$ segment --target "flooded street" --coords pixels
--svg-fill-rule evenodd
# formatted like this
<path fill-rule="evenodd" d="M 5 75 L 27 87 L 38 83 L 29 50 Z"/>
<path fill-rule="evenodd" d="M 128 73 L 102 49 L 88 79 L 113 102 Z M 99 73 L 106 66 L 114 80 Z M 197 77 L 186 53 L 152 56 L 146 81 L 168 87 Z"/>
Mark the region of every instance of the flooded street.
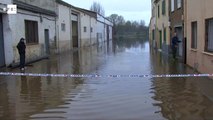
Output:
<path fill-rule="evenodd" d="M 87 78 L 74 78 L 42 77 L 16 76 L 0 76 L 0 120 L 213 120 L 213 80 L 203 77 L 173 78 L 133 78 L 129 77 L 111 78 L 107 77 Z M 179 62 L 171 59 L 167 56 L 155 51 L 149 49 L 149 42 L 140 41 L 142 42 L 112 42 L 79 50 L 74 52 L 68 52 L 61 55 L 51 56 L 50 59 L 39 61 L 27 67 L 25 73 L 40 73 L 63 74 L 81 74 L 118 75 L 171 74 L 181 74 L 194 73 L 194 70 Z M 19 68 L 11 70 L 3 70 L 1 71 L 20 72 Z"/>

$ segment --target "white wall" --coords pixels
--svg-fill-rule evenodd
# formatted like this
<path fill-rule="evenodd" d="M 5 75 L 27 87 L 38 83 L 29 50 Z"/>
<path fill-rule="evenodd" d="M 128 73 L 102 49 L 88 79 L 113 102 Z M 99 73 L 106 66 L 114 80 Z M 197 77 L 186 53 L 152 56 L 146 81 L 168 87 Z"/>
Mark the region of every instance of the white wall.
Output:
<path fill-rule="evenodd" d="M 4 44 L 5 60 L 5 64 L 8 65 L 12 63 L 14 59 L 13 60 L 14 52 L 13 54 L 13 49 L 12 45 L 14 40 L 14 33 L 12 32 L 13 28 L 14 25 L 15 27 L 15 25 L 14 21 L 11 21 L 11 19 L 15 19 L 15 15 L 11 15 L 3 14 L 2 18 L 3 20 L 3 28 Z"/>
<path fill-rule="evenodd" d="M 104 42 L 105 40 L 106 31 L 104 25 L 105 27 L 105 18 L 102 16 L 98 14 L 97 17 L 98 24 L 97 27 L 97 33 L 99 33 L 103 36 L 102 37 L 100 40 L 99 38 L 99 42 Z"/>
<path fill-rule="evenodd" d="M 105 19 L 105 24 L 109 26 L 109 39 L 112 40 L 112 31 L 113 23 L 111 22 L 107 19 Z M 107 28 L 106 29 L 107 31 Z M 107 38 L 107 35 L 106 36 Z"/>
<path fill-rule="evenodd" d="M 10 15 L 6 14 L 6 13 L 5 11 L 3 15 L 2 13 L 3 26 L 3 30 L 4 44 L 5 60 L 5 64 L 8 65 L 13 62 L 13 46 L 12 48 L 13 38 L 12 27 L 10 26 L 14 26 L 14 22 L 13 22 L 9 19 L 14 19 L 15 17 L 15 15 Z M 2 9 L 7 7 L 7 4 L 12 4 L 12 0 L 1 0 L 0 8 Z"/>
<path fill-rule="evenodd" d="M 82 13 L 80 15 L 80 27 L 81 35 L 80 33 L 81 37 L 80 36 L 81 43 L 81 47 L 89 46 L 91 42 L 90 39 L 90 16 L 86 14 Z M 86 27 L 86 32 L 84 32 L 84 27 Z"/>
<path fill-rule="evenodd" d="M 98 14 L 97 17 L 98 15 L 97 20 L 98 21 L 97 28 L 97 33 L 101 33 L 102 35 L 101 43 L 102 42 L 103 42 L 107 40 L 107 26 L 109 26 L 109 39 L 112 39 L 112 29 L 113 23 L 109 21 L 109 20 Z"/>
<path fill-rule="evenodd" d="M 91 43 L 92 45 L 97 43 L 97 37 L 96 39 L 97 35 L 97 30 L 96 25 L 97 27 L 97 22 L 95 18 L 91 17 L 91 26 L 93 29 L 93 31 L 91 33 Z"/>
<path fill-rule="evenodd" d="M 64 51 L 66 51 L 72 49 L 72 37 L 71 28 L 72 30 L 71 23 L 71 9 L 69 7 L 59 4 L 58 5 L 58 16 L 57 23 L 58 29 L 57 31 L 59 35 L 58 34 L 59 44 L 59 48 L 61 52 Z M 65 31 L 62 31 L 61 24 L 64 23 L 65 23 Z"/>
<path fill-rule="evenodd" d="M 50 42 L 52 42 L 54 41 L 55 33 L 55 18 L 53 17 L 48 16 L 44 15 L 41 15 L 42 19 L 42 21 L 41 22 L 40 15 L 38 14 L 36 14 L 22 10 L 19 10 L 19 12 L 16 16 L 15 23 L 16 24 L 13 30 L 14 30 L 15 35 L 14 38 L 15 36 L 15 41 L 13 45 L 16 45 L 19 41 L 20 38 L 23 37 L 25 38 L 25 20 L 37 21 L 38 25 L 38 29 L 39 41 L 40 44 L 44 44 L 45 43 L 44 30 L 45 29 L 49 29 L 49 34 Z"/>
<path fill-rule="evenodd" d="M 109 39 L 112 40 L 113 38 L 112 39 L 113 33 L 112 29 L 113 30 L 112 26 L 111 25 L 109 28 L 110 32 L 109 33 Z"/>
<path fill-rule="evenodd" d="M 16 1 L 20 1 L 28 4 L 42 8 L 48 10 L 55 11 L 56 10 L 55 7 L 56 9 L 56 4 L 55 0 L 18 0 Z"/>
<path fill-rule="evenodd" d="M 38 23 L 38 27 L 39 43 L 34 45 L 31 45 L 27 44 L 26 55 L 26 60 L 32 60 L 45 55 L 45 41 L 44 30 L 47 29 L 49 30 L 50 48 L 53 43 L 54 43 L 55 33 L 55 19 L 56 18 L 44 15 L 43 15 L 37 14 L 22 10 L 18 10 L 18 14 L 14 15 L 3 15 L 4 32 L 5 54 L 6 64 L 7 66 L 13 63 L 19 62 L 19 57 L 18 52 L 16 47 L 21 37 L 25 38 L 25 20 L 30 20 L 39 22 Z"/>
<path fill-rule="evenodd" d="M 104 42 L 104 36 L 105 32 L 104 25 L 102 22 L 98 21 L 97 22 L 97 32 L 99 35 L 100 33 L 102 37 L 101 38 L 99 37 L 98 39 L 99 43 L 102 42 Z"/>

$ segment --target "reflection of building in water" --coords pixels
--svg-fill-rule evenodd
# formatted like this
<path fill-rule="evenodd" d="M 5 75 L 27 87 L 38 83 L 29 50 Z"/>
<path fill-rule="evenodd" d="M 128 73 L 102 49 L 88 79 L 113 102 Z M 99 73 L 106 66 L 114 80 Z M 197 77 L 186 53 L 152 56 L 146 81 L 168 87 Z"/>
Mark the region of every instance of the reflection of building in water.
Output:
<path fill-rule="evenodd" d="M 206 96 L 211 96 L 211 94 L 210 94 L 212 90 L 208 89 L 204 89 L 204 86 L 207 86 L 207 84 L 213 84 L 210 82 L 206 82 L 209 80 L 205 78 L 202 79 L 200 78 L 154 78 L 153 81 L 152 89 L 151 89 L 154 94 L 153 99 L 159 102 L 153 105 L 161 108 L 161 113 L 166 119 L 173 120 L 173 119 L 182 120 L 205 119 L 203 118 L 210 119 L 213 117 L 213 104 L 211 100 Z M 151 61 L 155 61 L 156 62 L 152 62 L 153 67 L 153 74 L 173 74 L 190 73 L 194 72 L 192 70 L 185 67 L 184 65 L 177 62 L 166 61 L 167 59 L 164 60 L 163 56 L 158 52 L 154 51 L 151 51 Z M 158 58 L 158 61 L 153 59 Z"/>
<path fill-rule="evenodd" d="M 6 115 L 7 119 L 16 119 L 14 112 L 15 114 L 15 112 L 13 108 L 14 104 L 15 103 L 10 103 L 11 101 L 9 94 L 8 86 L 6 80 L 4 80 L 5 78 L 0 76 L 0 81 L 1 79 L 0 84 L 0 119 L 3 119 L 4 115 L 5 117 Z"/>
<path fill-rule="evenodd" d="M 27 77 L 24 76 L 20 77 L 11 77 L 3 78 L 4 80 L 8 79 L 7 80 L 4 84 L 0 84 L 0 96 L 1 94 L 0 101 L 0 117 L 2 120 L 11 119 L 29 119 L 30 115 L 32 115 L 36 113 L 41 112 L 46 108 L 54 108 L 64 103 L 65 102 L 62 98 L 67 94 L 74 89 L 75 89 L 78 84 L 74 84 L 72 80 L 66 80 L 66 78 L 62 79 L 55 78 L 51 78 L 51 83 L 47 83 L 47 78 L 43 77 Z"/>
<path fill-rule="evenodd" d="M 155 94 L 152 98 L 156 100 L 160 102 L 159 103 L 154 105 L 161 107 L 161 112 L 162 114 L 165 118 L 173 120 L 174 119 L 183 120 L 202 119 L 206 118 L 207 119 L 211 119 L 213 114 L 213 106 L 212 101 L 202 94 L 198 86 L 199 86 L 194 80 L 193 78 L 189 78 L 185 79 L 183 78 L 179 78 L 181 79 L 154 79 L 153 84 L 153 90 Z M 172 83 L 173 85 L 170 84 Z"/>
<path fill-rule="evenodd" d="M 34 114 L 43 112 L 46 108 L 50 109 L 52 108 L 56 108 L 61 105 L 68 104 L 71 100 L 71 96 L 69 101 L 64 100 L 65 96 L 70 93 L 77 95 L 81 89 L 81 87 L 77 87 L 84 82 L 84 80 L 72 78 L 43 77 L 29 77 L 24 76 L 18 77 L 9 76 L 7 77 L 1 77 L 0 86 L 0 119 L 21 119 L 19 120 L 25 119 L 29 119 L 30 116 Z M 88 74 L 96 72 L 105 61 L 103 60 L 107 54 L 106 50 L 107 46 L 107 42 L 101 46 L 105 46 L 97 52 L 97 46 L 89 47 L 72 53 L 68 52 L 62 55 L 58 56 L 51 56 L 50 59 L 41 61 L 33 64 L 33 66 L 27 68 L 27 72 L 32 73 L 30 72 L 39 73 L 55 73 L 76 74 L 83 73 Z"/>
<path fill-rule="evenodd" d="M 74 51 L 73 54 L 73 67 L 74 69 L 73 74 L 79 74 L 80 73 L 80 69 L 81 69 L 79 55 L 79 51 Z"/>

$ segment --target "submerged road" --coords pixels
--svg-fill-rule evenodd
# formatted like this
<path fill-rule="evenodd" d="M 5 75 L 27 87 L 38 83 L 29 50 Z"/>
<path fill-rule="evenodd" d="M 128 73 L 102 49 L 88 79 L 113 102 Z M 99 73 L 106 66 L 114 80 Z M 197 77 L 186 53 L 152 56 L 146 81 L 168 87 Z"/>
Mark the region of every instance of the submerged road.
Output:
<path fill-rule="evenodd" d="M 0 120 L 209 120 L 213 119 L 213 81 L 205 77 L 166 78 L 120 77 L 103 77 L 89 78 L 50 77 L 10 76 L 0 76 Z M 56 56 L 51 56 L 50 59 L 41 61 L 33 64 L 26 69 L 25 73 L 67 74 L 87 74 L 110 75 L 138 75 L 175 74 L 193 74 L 194 70 L 179 62 L 171 59 L 167 56 L 156 51 L 150 50 L 149 43 L 141 41 L 135 41 L 126 43 L 122 42 L 108 43 L 83 49 L 73 52 L 69 52 Z M 19 69 L 7 70 L 2 69 L 1 71 L 12 72 L 20 72 Z"/>

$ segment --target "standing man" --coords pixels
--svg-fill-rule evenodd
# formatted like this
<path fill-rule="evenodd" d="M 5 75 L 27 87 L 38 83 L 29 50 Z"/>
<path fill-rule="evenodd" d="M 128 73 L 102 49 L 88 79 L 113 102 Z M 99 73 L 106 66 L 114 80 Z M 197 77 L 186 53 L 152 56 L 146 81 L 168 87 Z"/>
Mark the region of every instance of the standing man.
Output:
<path fill-rule="evenodd" d="M 25 69 L 25 56 L 26 50 L 25 52 L 26 46 L 24 40 L 26 39 L 22 38 L 21 38 L 17 46 L 18 51 L 20 56 L 20 69 L 23 70 Z"/>
<path fill-rule="evenodd" d="M 177 33 L 175 32 L 173 37 L 172 40 L 172 50 L 173 58 L 176 59 L 176 55 L 178 46 L 178 43 L 182 42 L 180 41 L 179 40 L 177 36 Z"/>

